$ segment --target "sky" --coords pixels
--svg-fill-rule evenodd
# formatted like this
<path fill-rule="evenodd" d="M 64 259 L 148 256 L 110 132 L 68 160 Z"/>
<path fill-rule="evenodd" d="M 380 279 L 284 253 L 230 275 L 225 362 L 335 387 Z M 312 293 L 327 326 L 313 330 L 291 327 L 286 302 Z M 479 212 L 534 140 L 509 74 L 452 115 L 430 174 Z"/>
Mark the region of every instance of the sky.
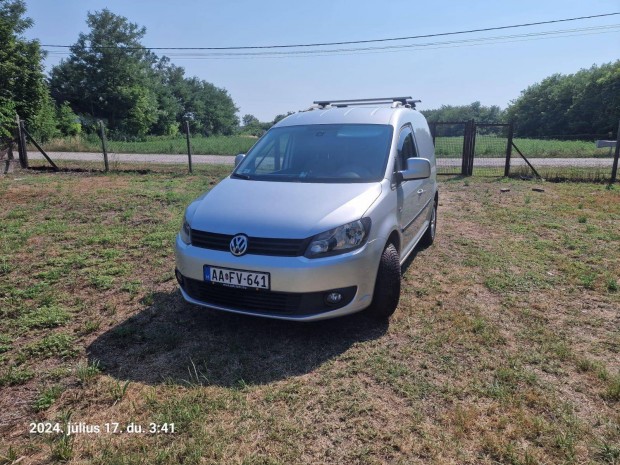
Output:
<path fill-rule="evenodd" d="M 366 46 L 445 43 L 426 47 L 348 52 L 336 55 L 304 56 L 210 58 L 199 52 L 155 51 L 159 55 L 170 55 L 172 63 L 184 67 L 188 76 L 196 76 L 227 90 L 239 109 L 239 116 L 252 113 L 262 121 L 271 121 L 275 115 L 308 108 L 314 100 L 410 96 L 423 102 L 417 107 L 423 110 L 448 105 L 464 105 L 475 101 L 504 108 L 527 87 L 555 73 L 574 73 L 580 69 L 620 59 L 620 15 L 602 18 L 471 34 L 372 44 Z M 258 2 L 250 0 L 220 1 L 192 0 L 177 1 L 145 0 L 26 0 L 27 15 L 34 20 L 34 26 L 23 35 L 49 45 L 70 45 L 76 42 L 79 33 L 87 31 L 86 14 L 106 8 L 148 29 L 142 43 L 148 47 L 217 47 L 295 44 L 365 40 L 440 33 L 503 26 L 616 12 L 620 12 L 620 0 L 502 0 L 488 0 L 425 2 L 406 0 L 316 0 L 312 1 L 270 0 Z M 460 41 L 471 39 L 588 28 L 600 26 L 619 26 L 614 28 L 570 32 L 561 36 L 503 38 L 475 46 Z M 46 59 L 47 71 L 61 60 L 62 56 L 51 52 Z M 365 45 L 350 45 L 346 48 L 357 48 Z"/>

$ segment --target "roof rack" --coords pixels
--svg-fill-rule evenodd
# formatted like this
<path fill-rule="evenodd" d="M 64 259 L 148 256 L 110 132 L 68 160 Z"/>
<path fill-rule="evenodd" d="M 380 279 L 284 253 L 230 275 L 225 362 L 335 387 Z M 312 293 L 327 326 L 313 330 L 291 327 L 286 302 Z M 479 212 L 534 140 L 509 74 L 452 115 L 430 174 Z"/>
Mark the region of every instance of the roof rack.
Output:
<path fill-rule="evenodd" d="M 419 100 L 412 100 L 412 97 L 408 96 L 409 97 L 388 97 L 364 99 L 331 100 L 326 100 L 314 101 L 313 103 L 319 106 L 319 108 L 324 108 L 329 105 L 336 107 L 344 107 L 358 105 L 398 103 L 402 105 L 408 105 L 412 108 L 415 108 L 416 103 L 422 102 Z"/>

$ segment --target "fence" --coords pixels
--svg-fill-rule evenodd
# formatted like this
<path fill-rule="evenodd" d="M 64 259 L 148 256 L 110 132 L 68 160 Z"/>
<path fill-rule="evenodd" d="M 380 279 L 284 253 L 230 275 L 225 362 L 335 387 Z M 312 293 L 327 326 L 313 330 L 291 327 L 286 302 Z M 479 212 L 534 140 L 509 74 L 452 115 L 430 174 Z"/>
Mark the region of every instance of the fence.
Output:
<path fill-rule="evenodd" d="M 582 134 L 567 136 L 547 136 L 534 139 L 514 137 L 515 132 L 512 124 L 500 123 L 479 123 L 472 121 L 430 123 L 437 160 L 437 171 L 439 175 L 540 177 L 550 180 L 563 180 L 616 181 L 618 160 L 618 134 Z M 180 171 L 179 165 L 184 165 L 190 173 L 197 167 L 196 162 L 224 164 L 233 164 L 232 157 L 217 158 L 217 155 L 233 155 L 247 151 L 257 139 L 246 136 L 217 136 L 205 137 L 190 133 L 186 124 L 184 133 L 173 137 L 151 136 L 142 138 L 122 137 L 113 133 L 108 135 L 100 123 L 97 132 L 72 138 L 57 139 L 41 144 L 29 133 L 23 121 L 18 123 L 17 150 L 22 167 L 46 165 L 56 169 L 114 170 L 119 169 L 150 169 L 163 164 L 169 165 L 168 171 Z M 216 155 L 207 159 L 196 160 L 195 154 Z M 597 148 L 596 140 L 606 140 L 606 147 Z M 28 156 L 28 151 L 34 151 L 40 160 Z M 148 161 L 146 154 L 156 154 Z M 82 152 L 78 158 L 74 152 Z"/>
<path fill-rule="evenodd" d="M 462 175 L 503 176 L 509 174 L 512 146 L 513 125 L 503 123 L 479 123 L 472 120 L 464 122 L 434 122 L 429 124 L 435 145 L 435 152 L 437 160 L 437 174 Z"/>
<path fill-rule="evenodd" d="M 518 145 L 526 155 L 540 177 L 552 181 L 572 180 L 617 182 L 618 145 L 619 133 L 614 137 L 613 133 L 596 134 L 555 135 L 532 138 L 515 139 Z M 532 170 L 527 166 L 517 166 L 511 171 L 511 175 L 522 176 L 531 176 Z"/>
<path fill-rule="evenodd" d="M 191 133 L 187 124 L 183 124 L 184 133 L 173 136 L 156 136 L 134 137 L 107 131 L 99 121 L 96 127 L 96 131 L 69 137 L 48 140 L 43 143 L 31 137 L 23 121 L 18 121 L 17 139 L 22 167 L 42 169 L 78 170 L 99 171 L 130 170 L 135 171 L 154 170 L 172 172 L 187 171 L 191 173 L 197 168 L 204 170 L 211 164 L 233 165 L 233 157 L 219 155 L 233 155 L 246 152 L 256 141 L 256 137 L 242 135 L 232 136 L 212 136 L 208 137 Z M 199 160 L 194 156 L 198 152 Z"/>
<path fill-rule="evenodd" d="M 17 161 L 14 159 L 13 148 L 13 143 L 11 142 L 6 144 L 0 143 L 0 174 L 5 174 L 13 170 L 14 166 Z"/>
<path fill-rule="evenodd" d="M 567 136 L 550 136 L 533 139 L 514 137 L 514 128 L 513 124 L 497 123 L 479 123 L 472 120 L 461 122 L 437 122 L 429 123 L 434 142 L 437 161 L 437 173 L 443 175 L 536 177 L 553 180 L 617 181 L 618 148 L 618 132 L 614 140 L 613 134 L 582 134 Z M 610 141 L 602 148 L 597 148 L 596 141 L 604 138 Z M 616 146 L 615 151 L 608 146 Z"/>

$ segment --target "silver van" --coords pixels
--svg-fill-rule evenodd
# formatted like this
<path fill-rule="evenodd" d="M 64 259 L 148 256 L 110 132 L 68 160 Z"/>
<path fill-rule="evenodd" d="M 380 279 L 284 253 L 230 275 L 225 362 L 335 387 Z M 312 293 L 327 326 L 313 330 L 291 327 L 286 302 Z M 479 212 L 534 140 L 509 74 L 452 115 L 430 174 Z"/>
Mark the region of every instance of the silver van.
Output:
<path fill-rule="evenodd" d="M 396 309 L 400 296 L 401 266 L 418 244 L 432 245 L 436 231 L 438 196 L 434 147 L 428 124 L 408 96 L 384 99 L 318 101 L 311 109 L 291 115 L 274 126 L 244 155 L 238 155 L 233 173 L 189 205 L 176 241 L 176 276 L 183 296 L 188 302 L 218 310 L 289 320 L 310 321 L 336 317 L 364 310 L 379 318 L 388 318 Z"/>

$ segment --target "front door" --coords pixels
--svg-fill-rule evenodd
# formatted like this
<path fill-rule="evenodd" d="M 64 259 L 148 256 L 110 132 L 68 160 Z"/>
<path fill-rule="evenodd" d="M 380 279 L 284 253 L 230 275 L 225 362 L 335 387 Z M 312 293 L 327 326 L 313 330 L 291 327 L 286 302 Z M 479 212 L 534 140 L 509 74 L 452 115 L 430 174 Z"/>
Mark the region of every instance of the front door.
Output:
<path fill-rule="evenodd" d="M 425 207 L 427 203 L 429 195 L 426 191 L 429 189 L 427 180 L 404 180 L 397 186 L 398 194 L 398 207 L 400 228 L 403 235 L 403 244 L 401 253 L 406 254 L 414 243 L 420 236 L 428 216 Z M 402 170 L 406 169 L 406 160 L 417 156 L 417 152 L 413 136 L 411 125 L 404 125 L 400 132 L 398 145 L 397 164 L 397 170 Z"/>

